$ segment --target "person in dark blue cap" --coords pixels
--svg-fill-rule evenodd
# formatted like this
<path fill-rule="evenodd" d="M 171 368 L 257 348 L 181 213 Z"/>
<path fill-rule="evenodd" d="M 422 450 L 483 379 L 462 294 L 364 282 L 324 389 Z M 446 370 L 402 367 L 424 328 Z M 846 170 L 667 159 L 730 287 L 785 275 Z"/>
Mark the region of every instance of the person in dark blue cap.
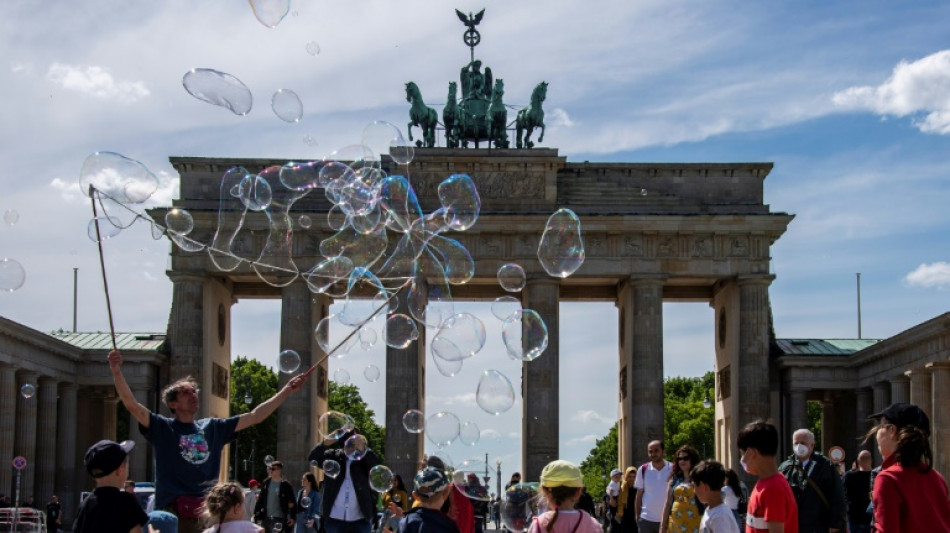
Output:
<path fill-rule="evenodd" d="M 413 496 L 418 505 L 403 516 L 399 523 L 398 533 L 420 533 L 424 531 L 428 533 L 459 533 L 459 529 L 456 523 L 445 513 L 440 510 L 451 492 L 451 485 L 445 472 L 437 468 L 429 466 L 418 471 L 414 479 L 414 487 Z"/>
<path fill-rule="evenodd" d="M 134 447 L 134 441 L 124 441 L 120 444 L 110 440 L 102 440 L 90 447 L 85 454 L 84 461 L 88 473 L 94 478 L 97 488 L 83 501 L 73 525 L 73 532 L 78 533 L 141 533 L 149 517 L 142 509 L 135 496 L 121 490 L 128 476 L 128 455 Z"/>

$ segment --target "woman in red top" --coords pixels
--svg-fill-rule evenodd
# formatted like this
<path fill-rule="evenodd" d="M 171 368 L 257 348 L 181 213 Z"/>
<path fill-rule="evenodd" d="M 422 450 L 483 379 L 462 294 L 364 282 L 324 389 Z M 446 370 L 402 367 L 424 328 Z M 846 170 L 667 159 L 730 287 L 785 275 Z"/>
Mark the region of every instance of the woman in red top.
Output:
<path fill-rule="evenodd" d="M 876 531 L 882 533 L 917 532 L 950 533 L 950 502 L 947 485 L 940 473 L 932 468 L 933 457 L 929 441 L 930 423 L 925 413 L 916 405 L 905 403 L 896 403 L 868 418 L 878 419 L 878 424 L 868 435 L 875 435 L 881 455 L 884 459 L 881 471 L 875 479 L 872 498 Z"/>

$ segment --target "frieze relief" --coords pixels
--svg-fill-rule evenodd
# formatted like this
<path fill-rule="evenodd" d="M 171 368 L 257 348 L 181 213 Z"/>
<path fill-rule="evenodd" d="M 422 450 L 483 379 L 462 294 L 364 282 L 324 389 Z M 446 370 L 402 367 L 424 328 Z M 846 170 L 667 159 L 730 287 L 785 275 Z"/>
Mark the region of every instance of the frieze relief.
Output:
<path fill-rule="evenodd" d="M 637 237 L 629 236 L 624 239 L 622 253 L 621 255 L 628 257 L 635 257 L 639 258 L 644 256 L 644 246 L 642 237 L 636 236 Z"/>
<path fill-rule="evenodd" d="M 510 200 L 525 199 L 543 199 L 545 194 L 545 174 L 541 172 L 486 172 L 472 175 L 480 197 L 490 199 Z M 412 185 L 418 198 L 437 198 L 438 185 L 449 176 L 445 173 L 425 172 L 417 172 L 412 179 Z"/>

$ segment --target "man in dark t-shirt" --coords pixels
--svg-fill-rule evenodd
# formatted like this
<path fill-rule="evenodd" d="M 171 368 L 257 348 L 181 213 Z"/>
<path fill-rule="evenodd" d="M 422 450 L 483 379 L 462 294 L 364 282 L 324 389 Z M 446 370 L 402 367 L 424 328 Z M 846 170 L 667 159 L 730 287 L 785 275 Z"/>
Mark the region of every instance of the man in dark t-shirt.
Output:
<path fill-rule="evenodd" d="M 864 450 L 859 453 L 857 461 L 858 469 L 847 472 L 844 477 L 844 487 L 845 495 L 848 506 L 848 528 L 851 533 L 869 533 L 871 529 L 871 514 L 867 510 L 870 500 L 870 484 L 872 461 L 871 452 Z"/>

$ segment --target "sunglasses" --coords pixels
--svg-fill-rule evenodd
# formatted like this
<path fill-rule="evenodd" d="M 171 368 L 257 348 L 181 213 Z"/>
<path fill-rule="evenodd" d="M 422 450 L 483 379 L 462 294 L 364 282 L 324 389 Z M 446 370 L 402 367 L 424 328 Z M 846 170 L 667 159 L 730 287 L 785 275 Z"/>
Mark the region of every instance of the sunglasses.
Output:
<path fill-rule="evenodd" d="M 686 456 L 679 456 L 681 457 L 677 457 L 677 461 L 689 461 L 691 460 L 690 457 Z"/>

